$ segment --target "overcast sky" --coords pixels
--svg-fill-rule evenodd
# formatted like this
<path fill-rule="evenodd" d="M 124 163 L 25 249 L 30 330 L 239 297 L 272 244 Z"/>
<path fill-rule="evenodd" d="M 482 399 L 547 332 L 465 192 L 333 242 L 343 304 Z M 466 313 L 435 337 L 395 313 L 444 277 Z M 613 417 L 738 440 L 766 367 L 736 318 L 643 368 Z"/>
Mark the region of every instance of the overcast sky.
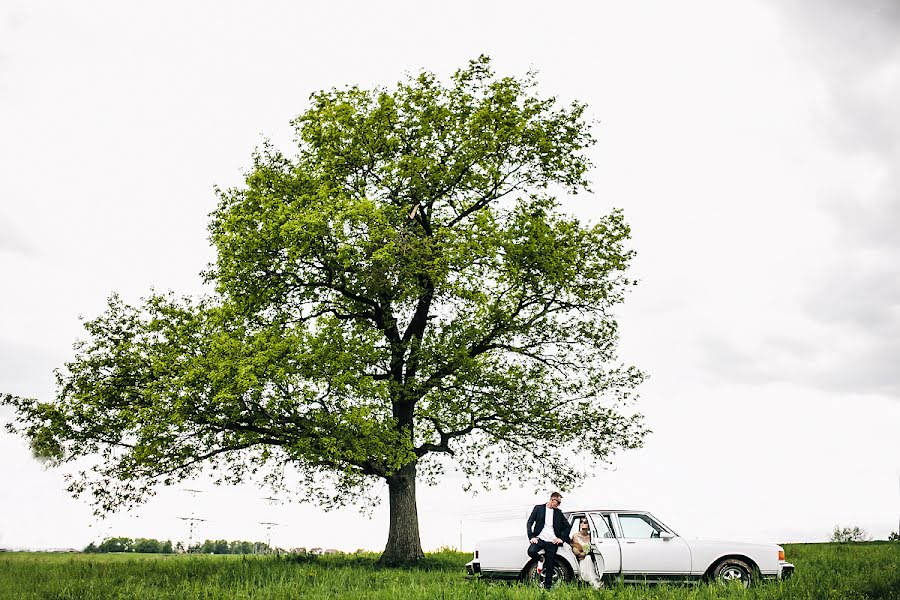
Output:
<path fill-rule="evenodd" d="M 593 194 L 564 199 L 566 209 L 588 220 L 621 206 L 634 230 L 635 274 L 641 281 L 621 311 L 622 357 L 651 373 L 637 406 L 654 432 L 643 449 L 616 456 L 614 464 L 567 495 L 563 507 L 620 506 L 649 509 L 682 535 L 784 542 L 824 540 L 836 524 L 862 526 L 881 539 L 897 528 L 900 505 L 900 109 L 900 5 L 890 0 L 790 2 L 463 2 L 427 5 L 421 2 L 235 3 L 220 2 L 80 3 L 3 0 L 0 17 L 0 391 L 48 399 L 55 394 L 52 371 L 72 356 L 71 344 L 82 334 L 78 316 L 96 317 L 113 290 L 134 303 L 151 289 L 200 293 L 200 271 L 214 258 L 206 239 L 207 216 L 216 204 L 213 187 L 238 185 L 254 148 L 266 138 L 290 151 L 290 119 L 304 110 L 311 91 L 350 84 L 386 86 L 423 67 L 443 77 L 483 52 L 492 56 L 499 72 L 520 75 L 538 68 L 543 92 L 586 102 L 597 121 Z M 140 508 L 97 522 L 86 503 L 66 496 L 61 472 L 41 468 L 22 440 L 0 433 L 0 546 L 81 547 L 108 534 L 187 539 L 183 516 L 205 517 L 196 538 L 261 539 L 263 520 L 282 523 L 271 535 L 278 545 L 381 549 L 387 537 L 386 507 L 368 518 L 349 508 L 320 515 L 320 507 L 268 502 L 256 487 L 218 488 L 201 479 L 164 492 Z M 530 488 L 468 496 L 451 476 L 438 487 L 418 490 L 423 546 L 472 545 L 481 536 L 522 532 L 529 505 L 543 499 Z"/>

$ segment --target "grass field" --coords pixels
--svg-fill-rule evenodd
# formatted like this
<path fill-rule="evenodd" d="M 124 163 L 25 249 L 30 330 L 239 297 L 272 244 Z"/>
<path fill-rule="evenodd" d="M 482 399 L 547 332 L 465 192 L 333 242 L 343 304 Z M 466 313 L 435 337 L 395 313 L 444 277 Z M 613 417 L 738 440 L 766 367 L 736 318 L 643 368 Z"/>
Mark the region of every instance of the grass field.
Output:
<path fill-rule="evenodd" d="M 7 599 L 223 599 L 239 598 L 270 599 L 379 599 L 396 598 L 431 600 L 560 598 L 565 599 L 707 599 L 730 598 L 759 599 L 900 599 L 900 543 L 872 543 L 858 544 L 813 544 L 785 545 L 788 560 L 797 566 L 797 575 L 787 582 L 763 583 L 746 590 L 715 585 L 683 586 L 615 586 L 598 592 L 578 585 L 564 585 L 548 593 L 518 584 L 467 580 L 462 569 L 471 555 L 449 551 L 429 554 L 426 563 L 415 569 L 382 569 L 375 566 L 376 555 L 329 556 L 303 562 L 276 557 L 171 555 L 106 555 L 19 553 L 0 554 L 0 598 Z"/>

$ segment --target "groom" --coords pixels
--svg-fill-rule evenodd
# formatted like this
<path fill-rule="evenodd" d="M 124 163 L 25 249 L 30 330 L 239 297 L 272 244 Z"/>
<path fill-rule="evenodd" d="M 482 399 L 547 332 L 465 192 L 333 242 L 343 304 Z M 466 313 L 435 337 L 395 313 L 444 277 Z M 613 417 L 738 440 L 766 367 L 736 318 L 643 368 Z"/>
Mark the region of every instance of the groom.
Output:
<path fill-rule="evenodd" d="M 560 545 L 564 542 L 572 544 L 569 536 L 570 526 L 559 508 L 562 498 L 560 492 L 553 492 L 547 504 L 539 504 L 534 507 L 527 522 L 527 533 L 530 544 L 527 553 L 531 558 L 539 560 L 539 551 L 544 549 L 543 578 L 543 586 L 548 589 L 552 586 L 552 581 L 557 551 Z"/>

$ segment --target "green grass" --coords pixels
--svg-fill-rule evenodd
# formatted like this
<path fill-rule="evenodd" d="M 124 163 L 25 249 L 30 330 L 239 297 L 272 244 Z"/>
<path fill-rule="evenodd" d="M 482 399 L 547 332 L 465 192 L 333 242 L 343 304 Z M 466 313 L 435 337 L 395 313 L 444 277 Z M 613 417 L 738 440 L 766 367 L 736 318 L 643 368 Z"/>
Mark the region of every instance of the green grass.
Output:
<path fill-rule="evenodd" d="M 797 576 L 786 582 L 763 583 L 747 590 L 710 585 L 688 586 L 617 586 L 597 592 L 578 585 L 564 585 L 548 593 L 518 584 L 466 580 L 462 567 L 471 555 L 449 551 L 430 554 L 422 566 L 412 569 L 377 568 L 375 554 L 320 557 L 314 560 L 299 561 L 276 557 L 171 555 L 101 555 L 22 553 L 0 554 L 0 598 L 5 599 L 104 599 L 295 599 L 347 599 L 351 598 L 431 600 L 560 598 L 565 599 L 709 599 L 730 598 L 753 599 L 900 599 L 900 543 L 868 543 L 864 544 L 817 544 L 785 545 L 788 559 L 797 566 Z"/>

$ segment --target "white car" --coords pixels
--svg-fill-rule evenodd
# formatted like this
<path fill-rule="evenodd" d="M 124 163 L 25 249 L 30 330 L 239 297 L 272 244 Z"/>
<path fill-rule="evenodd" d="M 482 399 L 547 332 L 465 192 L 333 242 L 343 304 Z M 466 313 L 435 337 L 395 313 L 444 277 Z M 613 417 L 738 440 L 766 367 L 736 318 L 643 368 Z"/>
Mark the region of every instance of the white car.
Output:
<path fill-rule="evenodd" d="M 684 539 L 645 510 L 603 510 L 565 511 L 573 532 L 578 530 L 582 520 L 587 519 L 591 530 L 593 559 L 604 582 L 619 578 L 627 582 L 718 581 L 727 582 L 735 579 L 745 586 L 759 579 L 786 579 L 794 573 L 794 565 L 785 561 L 784 549 L 779 545 Z M 476 548 L 473 560 L 465 565 L 470 576 L 537 581 L 536 561 L 527 556 L 529 543 L 523 530 L 522 535 L 482 542 Z M 577 561 L 568 543 L 558 550 L 554 576 L 557 581 L 572 581 L 578 571 Z"/>

